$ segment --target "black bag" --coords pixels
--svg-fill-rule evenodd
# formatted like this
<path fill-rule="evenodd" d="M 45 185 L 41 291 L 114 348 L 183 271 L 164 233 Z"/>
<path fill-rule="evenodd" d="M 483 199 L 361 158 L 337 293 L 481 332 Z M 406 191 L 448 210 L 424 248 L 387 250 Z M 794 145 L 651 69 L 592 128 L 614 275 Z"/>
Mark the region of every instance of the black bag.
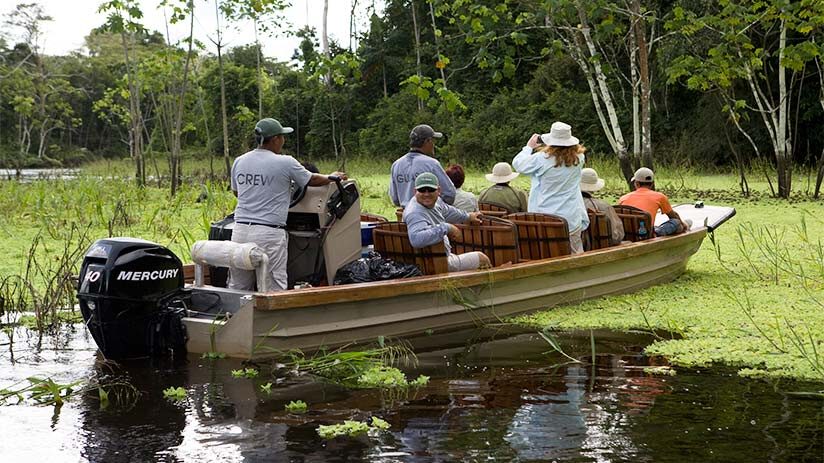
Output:
<path fill-rule="evenodd" d="M 412 277 L 422 275 L 420 269 L 416 266 L 412 264 L 399 263 L 388 259 L 384 259 L 378 252 L 370 252 L 367 257 L 359 259 L 346 265 L 338 270 L 334 279 L 334 285 L 380 281 Z"/>

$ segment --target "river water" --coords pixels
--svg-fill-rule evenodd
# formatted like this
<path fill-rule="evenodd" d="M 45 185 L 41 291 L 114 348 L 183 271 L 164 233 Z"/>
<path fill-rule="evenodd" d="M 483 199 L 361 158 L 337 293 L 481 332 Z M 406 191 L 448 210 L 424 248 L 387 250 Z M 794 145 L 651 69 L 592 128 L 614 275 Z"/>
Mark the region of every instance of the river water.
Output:
<path fill-rule="evenodd" d="M 183 358 L 136 362 L 115 366 L 102 362 L 90 337 L 80 324 L 60 335 L 41 338 L 17 328 L 13 344 L 0 343 L 0 389 L 35 375 L 65 382 L 101 374 L 127 380 L 141 392 L 135 403 L 101 408 L 96 396 L 76 396 L 60 407 L 25 404 L 0 406 L 0 462 L 114 462 L 295 461 L 449 462 L 456 461 L 587 462 L 824 461 L 824 401 L 797 392 L 821 390 L 820 384 L 747 380 L 719 369 L 679 370 L 677 376 L 653 376 L 644 372 L 645 366 L 662 362 L 639 354 L 652 339 L 648 334 L 601 331 L 594 333 L 596 355 L 593 365 L 590 333 L 559 333 L 558 342 L 566 354 L 584 361 L 576 364 L 551 349 L 542 338 L 530 332 L 503 332 L 480 341 L 456 336 L 454 346 L 418 353 L 418 367 L 405 367 L 408 376 L 431 375 L 429 385 L 406 393 L 383 393 L 377 390 L 351 390 L 304 376 L 261 377 L 253 380 L 233 378 L 230 371 L 244 366 L 237 359 L 205 360 L 193 355 Z M 391 430 L 373 437 L 322 439 L 316 433 L 317 425 L 378 416 L 390 422 Z M 187 398 L 177 404 L 163 398 L 163 388 L 184 386 Z M 301 399 L 310 405 L 305 416 L 284 412 L 286 402 Z M 267 381 L 275 383 L 268 395 L 259 388 Z"/>

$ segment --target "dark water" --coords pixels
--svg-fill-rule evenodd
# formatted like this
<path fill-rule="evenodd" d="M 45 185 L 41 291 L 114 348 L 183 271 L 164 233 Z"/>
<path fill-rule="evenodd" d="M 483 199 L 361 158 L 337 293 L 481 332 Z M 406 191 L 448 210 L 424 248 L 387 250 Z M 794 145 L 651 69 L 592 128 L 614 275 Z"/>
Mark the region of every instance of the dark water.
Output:
<path fill-rule="evenodd" d="M 676 377 L 649 376 L 642 371 L 651 361 L 638 353 L 652 339 L 642 334 L 595 332 L 597 358 L 592 366 L 589 333 L 566 333 L 557 337 L 566 352 L 589 363 L 568 363 L 535 334 L 519 334 L 467 345 L 458 337 L 453 348 L 421 353 L 417 369 L 406 368 L 408 376 L 431 375 L 430 385 L 405 395 L 381 393 L 375 390 L 348 390 L 304 377 L 236 379 L 230 373 L 242 365 L 236 360 L 205 361 L 195 356 L 169 361 L 131 363 L 114 368 L 100 364 L 91 340 L 81 326 L 61 336 L 39 339 L 18 331 L 13 347 L 14 363 L 9 344 L 0 344 L 0 389 L 34 374 L 65 382 L 98 374 L 127 379 L 141 391 L 140 398 L 131 406 L 112 405 L 102 410 L 94 397 L 76 397 L 61 407 L 24 405 L 0 407 L 0 461 L 4 462 L 267 461 L 323 462 L 330 461 L 423 462 L 482 461 L 662 462 L 745 461 L 824 461 L 824 402 L 790 393 L 820 390 L 821 384 L 748 380 L 717 370 L 680 371 Z M 391 424 L 390 431 L 376 437 L 340 438 L 328 442 L 317 437 L 317 425 L 380 416 Z M 163 399 L 162 390 L 173 385 L 187 388 L 187 399 L 178 405 Z M 286 414 L 283 405 L 298 398 L 310 404 L 309 414 L 298 416 Z M 259 390 L 260 383 L 275 382 L 270 396 Z"/>

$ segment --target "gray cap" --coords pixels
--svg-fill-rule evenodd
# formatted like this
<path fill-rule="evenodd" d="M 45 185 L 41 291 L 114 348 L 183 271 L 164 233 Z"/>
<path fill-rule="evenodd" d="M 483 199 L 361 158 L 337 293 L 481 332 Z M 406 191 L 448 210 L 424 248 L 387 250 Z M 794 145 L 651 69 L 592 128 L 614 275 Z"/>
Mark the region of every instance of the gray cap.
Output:
<path fill-rule="evenodd" d="M 430 126 L 425 124 L 421 124 L 413 128 L 410 134 L 410 146 L 417 147 L 421 146 L 427 139 L 434 138 L 442 138 L 443 136 L 442 132 L 437 132 Z"/>
<path fill-rule="evenodd" d="M 289 127 L 283 127 L 280 122 L 272 118 L 264 118 L 257 122 L 255 129 L 255 134 L 264 138 L 268 138 L 279 135 L 287 134 L 293 132 L 293 128 Z"/>
<path fill-rule="evenodd" d="M 650 183 L 654 181 L 654 174 L 651 169 L 644 167 L 640 167 L 634 174 L 631 181 L 645 183 Z"/>

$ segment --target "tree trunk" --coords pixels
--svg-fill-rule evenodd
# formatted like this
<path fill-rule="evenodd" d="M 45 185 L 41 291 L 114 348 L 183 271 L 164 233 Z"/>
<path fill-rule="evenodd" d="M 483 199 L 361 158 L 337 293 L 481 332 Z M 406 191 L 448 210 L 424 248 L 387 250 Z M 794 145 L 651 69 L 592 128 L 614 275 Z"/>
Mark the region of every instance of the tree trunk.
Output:
<path fill-rule="evenodd" d="M 256 17 L 253 22 L 255 33 L 256 55 L 257 76 L 258 90 L 258 119 L 263 119 L 263 87 L 261 63 L 261 47 L 259 42 L 258 33 L 258 25 Z"/>
<path fill-rule="evenodd" d="M 328 38 L 328 28 L 327 24 L 328 20 L 328 14 L 329 0 L 324 0 L 324 7 L 322 21 L 322 38 L 321 36 L 322 44 L 322 49 L 324 56 L 327 61 L 331 60 L 331 55 L 329 47 Z M 326 76 L 326 82 L 327 86 L 331 86 L 331 70 L 328 70 Z"/>
<path fill-rule="evenodd" d="M 411 0 L 411 5 L 413 24 L 415 41 L 416 59 L 416 74 L 419 80 L 418 82 L 420 86 L 422 80 L 421 61 L 420 38 L 420 33 L 417 22 L 416 13 L 416 6 L 414 0 Z M 424 107 L 424 102 L 419 96 L 417 99 L 418 107 L 418 111 L 423 111 Z"/>
<path fill-rule="evenodd" d="M 221 99 L 221 115 L 223 143 L 223 155 L 226 179 L 230 178 L 231 174 L 231 165 L 228 128 L 227 109 L 223 57 L 222 59 L 222 40 L 220 28 L 220 15 L 218 1 L 216 0 L 215 5 L 217 25 L 217 41 L 215 44 L 217 48 L 218 62 L 220 83 Z"/>
<path fill-rule="evenodd" d="M 185 102 L 185 95 L 187 90 L 188 76 L 192 54 L 193 42 L 194 8 L 194 2 L 190 0 L 188 4 L 190 20 L 190 29 L 188 39 L 188 46 L 186 58 L 184 66 L 182 81 L 178 96 L 174 125 L 172 136 L 172 145 L 170 162 L 171 186 L 171 196 L 175 195 L 180 185 L 182 173 L 181 164 L 181 132 L 183 113 Z"/>
<path fill-rule="evenodd" d="M 653 168 L 653 158 L 651 146 L 651 134 L 650 93 L 650 77 L 648 47 L 646 37 L 646 26 L 640 11 L 640 0 L 632 0 L 632 5 L 635 29 L 635 37 L 637 42 L 638 54 L 640 89 L 641 122 L 642 126 L 642 164 L 651 169 Z"/>
<path fill-rule="evenodd" d="M 127 75 L 127 85 L 129 89 L 129 113 L 130 117 L 129 128 L 129 141 L 130 155 L 135 163 L 135 176 L 138 186 L 145 186 L 145 168 L 143 156 L 142 131 L 142 114 L 140 111 L 140 88 L 137 82 L 137 76 L 133 69 L 129 55 L 129 48 L 125 31 L 121 35 L 121 40 L 124 50 L 125 64 Z"/>
<path fill-rule="evenodd" d="M 778 195 L 782 198 L 788 198 L 791 190 L 792 174 L 792 166 L 788 159 L 788 153 L 792 153 L 791 146 L 791 141 L 787 135 L 787 125 L 788 105 L 786 77 L 786 67 L 782 64 L 787 43 L 787 29 L 786 24 L 783 20 L 781 23 L 781 31 L 779 43 L 779 62 L 778 66 L 779 78 L 779 103 L 778 114 L 779 120 L 778 124 L 776 142 L 776 166 L 778 177 Z"/>

